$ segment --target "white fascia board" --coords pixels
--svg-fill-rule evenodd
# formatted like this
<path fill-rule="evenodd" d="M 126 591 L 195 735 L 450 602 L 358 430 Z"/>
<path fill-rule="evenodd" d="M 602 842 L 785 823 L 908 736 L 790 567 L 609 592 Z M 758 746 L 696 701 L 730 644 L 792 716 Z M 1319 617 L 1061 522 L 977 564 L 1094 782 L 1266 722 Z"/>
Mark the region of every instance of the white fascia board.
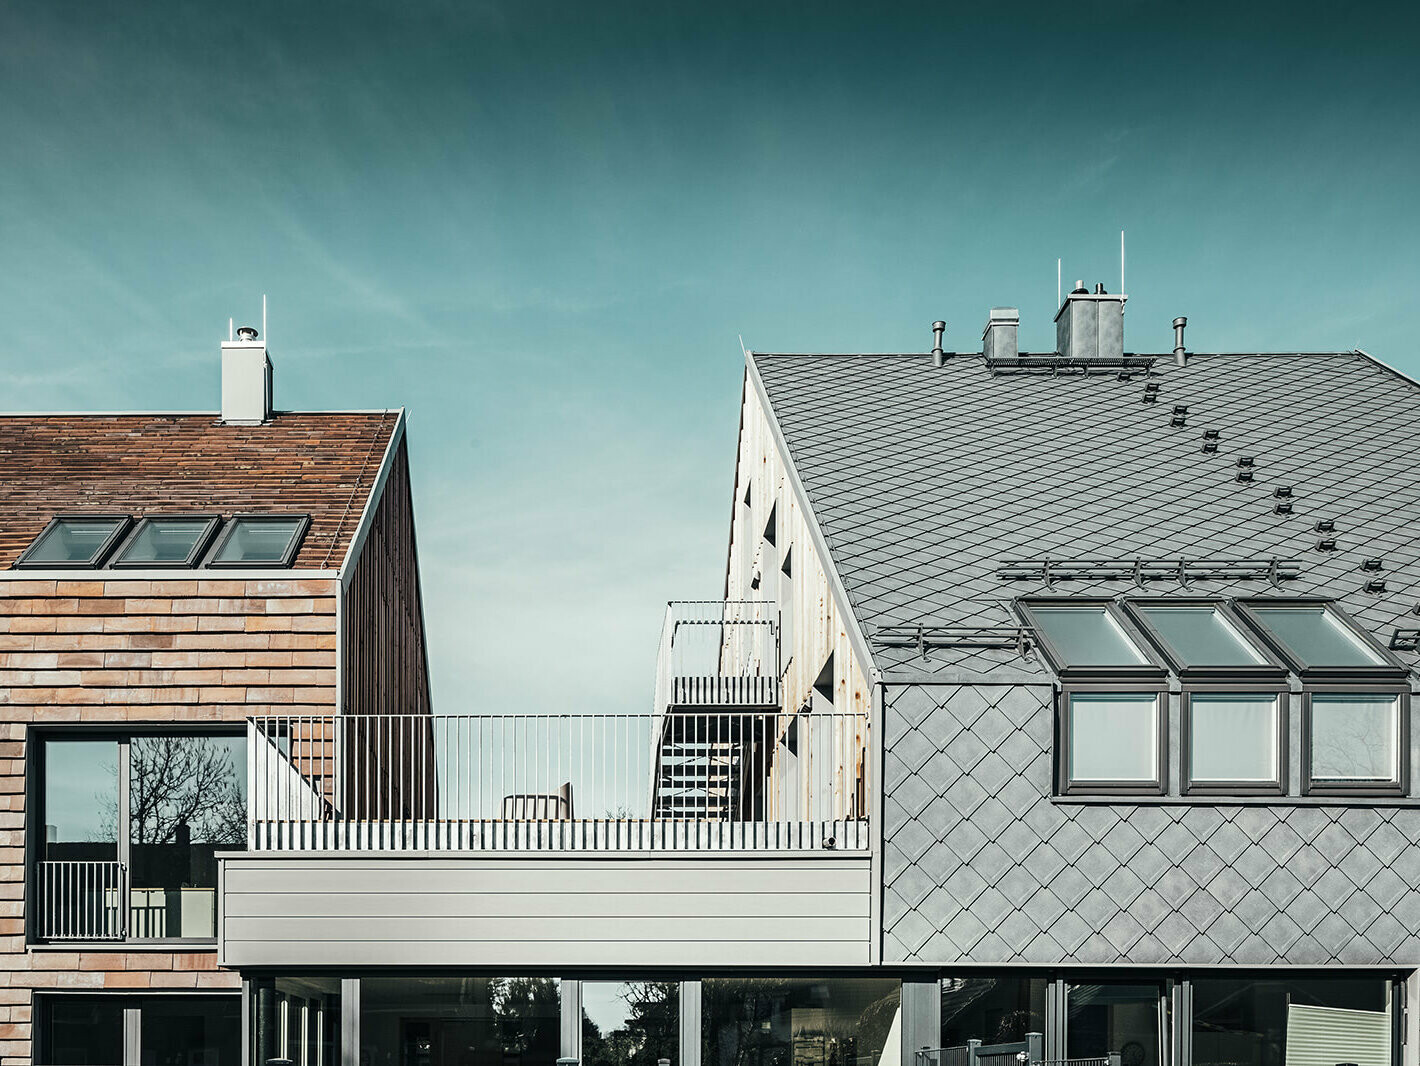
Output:
<path fill-rule="evenodd" d="M 219 568 L 103 569 L 88 569 L 74 568 L 51 570 L 25 568 L 0 570 L 0 581 L 11 582 L 36 581 L 100 581 L 104 582 L 201 580 L 216 581 L 244 580 L 249 581 L 334 580 L 340 577 L 339 570 L 321 569 L 271 569 L 223 567 Z"/>
<path fill-rule="evenodd" d="M 843 619 L 847 636 L 874 684 L 882 682 L 883 674 L 873 659 L 868 642 L 849 600 L 808 495 L 800 479 L 792 456 L 756 366 L 753 353 L 747 356 L 748 376 L 760 401 L 776 447 L 779 451 L 789 482 L 802 510 L 816 550 L 822 562 L 832 596 Z"/>
<path fill-rule="evenodd" d="M 364 545 L 389 476 L 397 449 L 404 436 L 406 424 L 406 410 L 398 407 L 396 423 L 392 431 L 375 479 L 367 496 L 361 516 L 339 569 L 343 589 L 348 588 L 354 569 L 353 565 Z"/>

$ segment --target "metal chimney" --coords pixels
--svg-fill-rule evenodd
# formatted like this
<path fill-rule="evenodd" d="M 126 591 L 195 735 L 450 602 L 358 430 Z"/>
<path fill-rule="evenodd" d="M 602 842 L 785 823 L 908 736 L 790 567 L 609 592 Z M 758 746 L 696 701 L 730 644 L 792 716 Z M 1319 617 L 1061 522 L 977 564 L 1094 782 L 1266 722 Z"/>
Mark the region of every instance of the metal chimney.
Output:
<path fill-rule="evenodd" d="M 988 321 L 983 333 L 983 356 L 987 361 L 1015 360 L 1018 356 L 1018 336 L 1019 312 L 1017 308 L 1005 307 L 991 308 Z"/>
<path fill-rule="evenodd" d="M 1186 317 L 1179 316 L 1173 320 L 1173 326 L 1175 333 L 1175 342 L 1174 353 L 1176 364 L 1181 367 L 1186 365 L 1187 359 L 1184 341 L 1184 330 L 1187 323 Z"/>
<path fill-rule="evenodd" d="M 1067 295 L 1056 316 L 1058 355 L 1068 359 L 1117 362 L 1123 359 L 1123 321 L 1125 294 L 1108 294 L 1101 283 L 1097 285 L 1094 293 L 1089 292 L 1082 281 L 1077 281 L 1076 288 Z"/>
<path fill-rule="evenodd" d="M 265 344 L 254 327 L 243 327 L 236 331 L 236 338 L 221 343 L 221 421 L 226 424 L 258 425 L 271 421 L 273 409 L 272 368 Z"/>
<path fill-rule="evenodd" d="M 940 367 L 944 364 L 945 354 L 943 348 L 943 337 L 946 326 L 946 322 L 938 320 L 933 323 L 934 341 L 934 347 L 932 351 L 935 366 Z"/>

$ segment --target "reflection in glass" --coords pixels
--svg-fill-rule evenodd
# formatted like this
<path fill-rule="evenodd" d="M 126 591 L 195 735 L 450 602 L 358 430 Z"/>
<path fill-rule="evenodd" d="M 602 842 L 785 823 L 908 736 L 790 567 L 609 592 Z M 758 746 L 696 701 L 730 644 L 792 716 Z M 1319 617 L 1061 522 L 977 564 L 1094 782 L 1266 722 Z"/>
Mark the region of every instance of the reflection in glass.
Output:
<path fill-rule="evenodd" d="M 560 983 L 556 979 L 533 977 L 362 978 L 360 1002 L 361 1061 L 364 1066 L 554 1066 L 560 1052 Z"/>
<path fill-rule="evenodd" d="M 114 533 L 125 520 L 109 518 L 92 519 L 62 519 L 55 522 L 35 543 L 23 560 L 27 564 L 55 563 L 60 564 L 97 564 L 99 554 Z"/>
<path fill-rule="evenodd" d="M 1104 606 L 1059 607 L 1031 606 L 1030 613 L 1039 623 L 1052 643 L 1064 657 L 1068 666 L 1130 666 L 1147 665 L 1148 661 L 1110 614 Z"/>
<path fill-rule="evenodd" d="M 1165 640 L 1186 666 L 1262 666 L 1265 662 L 1215 606 L 1192 606 L 1180 607 L 1135 605 L 1136 609 Z"/>
<path fill-rule="evenodd" d="M 115 565 L 166 564 L 180 564 L 186 562 L 203 539 L 212 523 L 208 518 L 175 518 L 146 518 L 141 524 L 139 530 L 117 558 Z"/>
<path fill-rule="evenodd" d="M 229 564 L 257 564 L 264 563 L 279 564 L 284 561 L 291 542 L 302 526 L 304 519 L 297 517 L 235 518 L 228 535 L 217 553 L 214 561 Z"/>
<path fill-rule="evenodd" d="M 46 739 L 43 752 L 44 859 L 49 860 L 92 861 L 112 862 L 117 860 L 118 746 L 117 740 L 72 740 Z"/>
<path fill-rule="evenodd" d="M 900 1006 L 901 988 L 899 980 L 839 978 L 820 980 L 763 977 L 708 979 L 702 983 L 702 1066 L 895 1066 L 900 1062 L 901 1048 L 888 1044 Z"/>
<path fill-rule="evenodd" d="M 657 1066 L 658 1060 L 667 1058 L 673 1065 L 679 1061 L 679 985 L 675 982 L 592 982 L 582 982 L 582 1066 Z"/>
<path fill-rule="evenodd" d="M 1399 772 L 1399 697 L 1395 695 L 1318 693 L 1311 696 L 1310 723 L 1310 777 L 1315 782 L 1359 783 L 1397 781 Z"/>
<path fill-rule="evenodd" d="M 141 1009 L 141 1045 L 140 1066 L 241 1066 L 241 1003 L 239 996 L 159 996 L 143 999 Z"/>
<path fill-rule="evenodd" d="M 35 1066 L 113 1066 L 123 1061 L 123 1009 L 126 1001 L 116 996 L 45 996 L 35 998 Z"/>
<path fill-rule="evenodd" d="M 254 1023 L 253 1046 L 258 1064 L 275 1058 L 289 1059 L 298 1066 L 340 1066 L 340 979 L 332 977 L 281 976 L 253 979 Z"/>
<path fill-rule="evenodd" d="M 1390 1024 L 1387 982 L 1375 977 L 1299 978 L 1250 977 L 1243 979 L 1196 977 L 1192 981 L 1193 1001 L 1192 1037 L 1194 1066 L 1287 1066 L 1289 1039 L 1308 1038 L 1314 1052 L 1305 1062 L 1356 1063 L 1360 1066 L 1390 1066 Z M 1289 1032 L 1289 1022 L 1305 1032 Z M 1317 1027 L 1318 1019 L 1328 1024 Z"/>
<path fill-rule="evenodd" d="M 1254 610 L 1264 623 L 1308 666 L 1384 666 L 1384 660 L 1368 647 L 1323 605 L 1308 606 L 1253 606 Z"/>
<path fill-rule="evenodd" d="M 1190 715 L 1190 771 L 1192 780 L 1200 782 L 1266 783 L 1280 781 L 1278 695 L 1265 693 L 1235 694 L 1195 693 L 1189 697 Z"/>
<path fill-rule="evenodd" d="M 1158 695 L 1153 693 L 1106 692 L 1102 693 L 1071 693 L 1070 700 L 1069 778 L 1073 782 L 1155 782 L 1158 778 Z"/>
<path fill-rule="evenodd" d="M 1158 1066 L 1161 1060 L 1161 988 L 1153 984 L 1100 983 L 1096 984 L 1071 984 L 1068 988 L 1067 1013 L 1067 1055 L 1072 1058 L 1102 1057 L 1114 1052 L 1120 1053 L 1122 1066 Z"/>
<path fill-rule="evenodd" d="M 994 975 L 943 978 L 940 983 L 941 1005 L 941 1046 L 945 1048 L 961 1047 L 971 1040 L 979 1040 L 985 1044 L 1019 1043 L 1025 1041 L 1028 1033 L 1045 1033 L 1046 980 L 1041 978 Z"/>
<path fill-rule="evenodd" d="M 129 754 L 129 829 L 132 867 L 131 884 L 130 935 L 140 938 L 210 938 L 215 936 L 216 851 L 244 847 L 246 838 L 245 737 L 171 735 L 133 737 Z"/>

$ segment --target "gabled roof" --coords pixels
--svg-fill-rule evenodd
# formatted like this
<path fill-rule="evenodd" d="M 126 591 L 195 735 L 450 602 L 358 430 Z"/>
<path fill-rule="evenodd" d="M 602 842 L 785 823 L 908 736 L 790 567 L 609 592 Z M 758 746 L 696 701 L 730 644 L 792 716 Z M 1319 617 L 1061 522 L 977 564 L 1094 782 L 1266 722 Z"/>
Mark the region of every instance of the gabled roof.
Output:
<path fill-rule="evenodd" d="M 1385 645 L 1397 628 L 1420 628 L 1420 461 L 1420 387 L 1361 353 L 1191 355 L 1185 368 L 1162 355 L 1147 374 L 991 374 L 979 355 L 955 356 L 938 369 L 927 355 L 752 355 L 751 366 L 810 501 L 853 610 L 872 644 L 875 663 L 890 677 L 999 674 L 1042 667 L 1007 650 L 941 648 L 922 656 L 916 649 L 886 646 L 879 638 L 885 625 L 998 626 L 1014 624 L 1011 601 L 1025 595 L 1332 595 Z M 1006 580 L 997 574 L 1006 561 L 1043 559 L 1298 559 L 1300 576 L 1275 587 L 1266 580 L 1149 581 L 1142 591 L 1131 581 Z M 1291 486 L 1293 514 L 1275 514 L 1277 487 Z M 1238 458 L 1252 458 L 1253 481 L 1238 481 Z M 1216 453 L 1203 452 L 1204 430 L 1219 430 Z M 1184 426 L 1173 426 L 1175 405 L 1188 407 Z M 1334 520 L 1335 534 L 1316 533 L 1318 520 Z M 1335 537 L 1335 551 L 1317 550 L 1322 537 Z M 1380 571 L 1363 570 L 1365 559 L 1382 559 Z M 1377 578 L 1386 582 L 1383 593 L 1364 591 Z M 1157 386 L 1157 402 L 1144 402 L 1148 384 Z"/>
<path fill-rule="evenodd" d="M 107 513 L 142 514 L 280 512 L 309 514 L 312 522 L 293 564 L 294 569 L 336 569 L 342 565 L 400 418 L 399 410 L 367 412 L 278 412 L 269 424 L 254 426 L 222 425 L 213 414 L 0 415 L 0 568 L 8 568 L 54 515 L 65 513 Z"/>

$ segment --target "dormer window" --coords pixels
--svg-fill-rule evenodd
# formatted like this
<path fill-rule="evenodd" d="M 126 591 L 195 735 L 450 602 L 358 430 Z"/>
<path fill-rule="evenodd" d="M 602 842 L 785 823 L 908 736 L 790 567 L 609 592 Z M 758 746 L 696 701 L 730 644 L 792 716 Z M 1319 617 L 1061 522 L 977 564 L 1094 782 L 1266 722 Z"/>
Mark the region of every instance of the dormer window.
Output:
<path fill-rule="evenodd" d="M 230 520 L 208 565 L 217 568 L 286 568 L 291 565 L 301 541 L 310 523 L 309 515 L 239 515 Z"/>
<path fill-rule="evenodd" d="M 15 567 L 45 569 L 89 569 L 101 566 L 132 521 L 127 515 L 62 515 L 53 519 L 14 563 Z"/>
<path fill-rule="evenodd" d="M 219 521 L 215 516 L 161 516 L 143 518 L 111 564 L 116 568 L 193 568 L 211 540 Z"/>

